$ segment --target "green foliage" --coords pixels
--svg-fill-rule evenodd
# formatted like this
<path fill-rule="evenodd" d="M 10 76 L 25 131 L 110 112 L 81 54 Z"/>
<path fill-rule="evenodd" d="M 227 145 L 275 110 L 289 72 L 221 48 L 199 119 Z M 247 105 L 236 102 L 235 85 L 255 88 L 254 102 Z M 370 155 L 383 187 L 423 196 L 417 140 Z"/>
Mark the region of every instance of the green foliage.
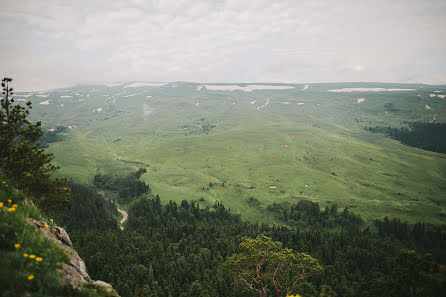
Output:
<path fill-rule="evenodd" d="M 64 126 L 57 126 L 54 130 L 48 131 L 43 134 L 38 141 L 41 148 L 46 148 L 48 147 L 50 143 L 59 142 L 65 140 L 65 135 L 68 130 L 68 128 Z"/>
<path fill-rule="evenodd" d="M 399 111 L 399 109 L 396 109 L 393 103 L 386 103 L 384 104 L 384 108 L 387 112 L 392 113 L 394 113 Z"/>
<path fill-rule="evenodd" d="M 247 204 L 251 207 L 257 208 L 261 208 L 260 207 L 262 203 L 257 199 L 253 197 L 248 197 L 250 198 L 246 199 Z"/>
<path fill-rule="evenodd" d="M 68 231 L 75 230 L 87 230 L 96 229 L 100 230 L 109 229 L 117 229 L 117 224 L 114 217 L 118 215 L 115 203 L 113 201 L 105 199 L 102 195 L 98 194 L 93 188 L 85 185 L 69 182 L 69 187 L 71 191 L 70 201 L 68 207 L 65 224 Z"/>
<path fill-rule="evenodd" d="M 42 236 L 40 231 L 28 223 L 31 218 L 44 221 L 51 221 L 42 214 L 39 209 L 30 202 L 23 193 L 11 187 L 6 183 L 0 183 L 0 202 L 4 206 L 0 206 L 0 278 L 1 296 L 7 297 L 24 296 L 60 296 L 83 297 L 95 297 L 116 296 L 106 291 L 87 285 L 79 288 L 63 285 L 57 270 L 61 268 L 63 263 L 69 261 L 68 257 L 63 250 L 50 240 Z M 9 210 L 14 207 L 14 211 Z"/>
<path fill-rule="evenodd" d="M 148 171 L 145 169 L 141 168 L 135 172 L 123 177 L 118 176 L 104 175 L 100 174 L 96 174 L 93 181 L 94 186 L 100 189 L 108 190 L 114 192 L 118 192 L 118 203 L 126 204 L 130 202 L 141 195 L 146 193 L 150 193 L 150 187 L 140 180 L 141 175 Z"/>
<path fill-rule="evenodd" d="M 445 176 L 446 160 L 442 155 L 403 145 L 380 134 L 367 132 L 363 127 L 385 126 L 400 127 L 404 121 L 432 121 L 435 114 L 438 123 L 446 123 L 446 104 L 439 98 L 429 98 L 428 94 L 435 90 L 428 86 L 386 84 L 390 88 L 414 88 L 418 91 L 399 92 L 331 93 L 326 90 L 355 87 L 384 87 L 381 83 L 314 84 L 304 93 L 298 85 L 295 89 L 279 91 L 232 92 L 195 90 L 196 85 L 179 83 L 177 88 L 131 88 L 96 86 L 79 86 L 62 91 L 49 91 L 50 104 L 44 106 L 37 103 L 48 98 L 30 97 L 33 103 L 32 118 L 43 122 L 49 128 L 77 124 L 78 128 L 69 129 L 64 140 L 51 143 L 49 148 L 62 168 L 60 174 L 88 184 L 97 172 L 106 175 L 118 174 L 125 176 L 136 166 L 145 167 L 149 171 L 140 179 L 150 185 L 152 192 L 160 195 L 163 202 L 199 199 L 203 196 L 203 205 L 211 206 L 217 200 L 246 220 L 271 224 L 283 223 L 264 211 L 266 207 L 274 202 L 286 202 L 294 204 L 303 199 L 319 202 L 322 209 L 335 203 L 341 208 L 350 207 L 366 221 L 390 215 L 414 223 L 421 221 L 437 224 L 446 224 Z M 201 133 L 190 135 L 203 121 L 217 125 L 207 134 Z M 261 206 L 246 207 L 250 196 L 260 201 Z M 270 97 L 271 103 L 267 107 L 257 110 Z M 387 103 L 391 103 L 398 112 L 384 113 L 391 108 Z M 365 102 L 357 104 L 357 96 L 368 98 Z M 141 106 L 148 106 L 150 114 L 145 116 Z M 428 95 L 422 102 L 417 98 L 418 93 Z M 191 103 L 191 97 L 201 102 L 198 107 Z M 105 108 L 100 112 L 90 112 L 97 107 Z M 439 201 L 440 205 L 430 202 L 429 197 Z M 73 98 L 60 98 L 68 93 Z M 269 185 L 275 185 L 278 189 L 269 189 Z M 215 185 L 207 190 L 210 182 Z M 225 188 L 219 186 L 225 180 Z M 291 144 L 286 149 L 282 144 Z M 431 110 L 425 108 L 427 103 Z"/>
<path fill-rule="evenodd" d="M 124 232 L 115 229 L 97 230 L 72 230 L 70 234 L 76 248 L 85 261 L 91 276 L 111 283 L 121 296 L 174 296 L 195 297 L 195 293 L 207 296 L 258 296 L 239 281 L 227 276 L 228 261 L 232 258 L 244 262 L 248 258 L 237 258 L 244 250 L 255 251 L 255 240 L 251 239 L 250 245 L 244 244 L 245 250 L 240 249 L 244 238 L 253 238 L 264 235 L 271 239 L 264 241 L 264 246 L 270 245 L 278 260 L 293 259 L 295 264 L 310 262 L 316 257 L 325 272 L 300 281 L 294 291 L 305 297 L 330 296 L 386 296 L 391 282 L 384 283 L 401 261 L 400 250 L 406 248 L 416 250 L 418 256 L 431 253 L 431 260 L 436 263 L 446 263 L 446 237 L 444 229 L 427 225 L 407 225 L 405 236 L 398 237 L 394 232 L 383 232 L 379 230 L 404 230 L 391 220 L 380 221 L 374 226 L 357 225 L 358 217 L 351 212 L 339 211 L 335 205 L 328 209 L 330 225 L 324 223 L 324 215 L 319 206 L 304 202 L 289 206 L 288 212 L 297 208 L 301 213 L 312 212 L 319 220 L 305 220 L 293 228 L 254 224 L 241 221 L 239 216 L 231 214 L 220 202 L 211 207 L 201 207 L 194 201 L 171 202 L 163 205 L 159 197 L 136 199 L 130 206 L 128 223 Z M 445 286 L 446 273 L 433 269 L 430 276 L 439 283 L 427 296 L 442 296 L 441 286 Z M 278 281 L 289 285 L 296 275 L 295 265 L 283 267 Z M 429 283 L 416 282 L 418 290 L 428 292 Z M 411 270 L 400 270 L 403 277 L 408 278 Z M 270 286 L 266 291 L 274 296 L 275 288 Z M 309 253 L 315 257 L 308 258 Z M 270 263 L 276 265 L 279 261 Z"/>
<path fill-rule="evenodd" d="M 267 296 L 268 292 L 268 287 L 273 288 L 276 296 L 287 296 L 295 292 L 299 284 L 305 279 L 313 275 L 317 275 L 323 271 L 322 267 L 316 259 L 305 253 L 295 253 L 292 249 L 286 248 L 282 248 L 282 243 L 273 240 L 265 235 L 261 235 L 254 239 L 243 238 L 240 247 L 240 253 L 231 256 L 227 258 L 224 264 L 225 268 L 231 272 L 235 279 L 240 281 L 251 290 L 257 292 L 259 296 Z"/>
<path fill-rule="evenodd" d="M 320 290 L 320 292 L 319 297 L 335 297 L 339 296 L 337 294 L 330 286 L 326 285 L 321 285 Z"/>
<path fill-rule="evenodd" d="M 48 239 L 42 237 L 36 228 L 31 226 L 27 221 L 30 217 L 37 217 L 42 218 L 36 207 L 24 204 L 23 196 L 19 194 L 10 193 L 4 189 L 0 189 L 0 201 L 9 208 L 13 205 L 17 204 L 16 210 L 9 212 L 6 207 L 0 208 L 0 285 L 2 292 L 2 296 L 22 296 L 30 293 L 34 296 L 52 296 L 60 294 L 61 287 L 61 283 L 56 270 L 61 267 L 61 262 L 66 262 L 68 258 L 61 249 Z M 42 258 L 42 261 L 36 261 L 37 257 Z M 8 198 L 12 202 L 7 202 Z"/>
<path fill-rule="evenodd" d="M 101 176 L 98 188 L 116 195 L 124 203 L 131 202 L 128 225 L 124 231 L 119 231 L 111 222 L 113 215 L 108 203 L 88 190 L 79 189 L 80 198 L 70 206 L 74 217 L 70 228 L 73 242 L 84 259 L 92 276 L 112 283 L 122 296 L 254 296 L 252 292 L 237 281 L 222 277 L 221 268 L 227 259 L 242 252 L 240 245 L 243 239 L 264 235 L 282 244 L 280 248 L 289 251 L 294 250 L 313 255 L 324 266 L 324 273 L 298 283 L 296 290 L 304 296 L 388 296 L 393 284 L 408 284 L 407 290 L 393 290 L 392 296 L 418 295 L 443 296 L 446 276 L 437 263 L 446 263 L 445 228 L 422 224 L 410 225 L 397 219 L 377 220 L 374 226 L 367 226 L 364 221 L 390 214 L 415 222 L 420 219 L 436 223 L 444 222 L 442 200 L 445 161 L 437 154 L 418 150 L 386 140 L 383 136 L 362 131 L 361 122 L 370 125 L 390 121 L 396 126 L 404 120 L 425 120 L 432 117 L 420 104 L 422 112 L 416 110 L 410 94 L 370 94 L 366 102 L 356 105 L 356 94 L 330 94 L 329 100 L 325 98 L 327 86 L 318 85 L 305 92 L 283 91 L 274 99 L 281 100 L 282 95 L 307 102 L 304 106 L 272 104 L 260 111 L 249 102 L 254 98 L 260 101 L 271 94 L 262 91 L 237 95 L 237 106 L 227 105 L 228 93 L 208 93 L 199 108 L 189 106 L 191 90 L 182 98 L 185 88 L 165 89 L 151 89 L 153 98 L 148 102 L 144 94 L 131 100 L 106 101 L 112 96 L 93 96 L 81 103 L 75 98 L 63 102 L 76 115 L 65 120 L 66 113 L 53 106 L 37 106 L 46 123 L 71 125 L 74 118 L 83 128 L 67 134 L 65 141 L 51 142 L 50 148 L 68 173 L 86 182 L 98 171 L 108 173 Z M 150 171 L 143 179 L 150 182 L 154 192 L 161 193 L 164 199 L 135 199 L 144 189 L 139 176 L 133 176 L 123 183 L 109 174 L 123 169 L 122 176 L 131 170 L 130 165 L 150 165 Z M 198 133 L 181 132 L 204 117 L 216 126 Z M 230 213 L 224 206 L 243 211 L 243 216 L 254 221 L 283 224 L 286 226 L 260 225 L 241 221 L 239 216 Z M 144 118 L 135 116 L 143 103 L 157 111 Z M 288 282 L 296 275 L 283 268 L 280 281 Z M 430 104 L 440 120 L 445 118 L 444 107 Z M 100 114 L 89 112 L 93 106 L 106 106 L 110 106 Z M 307 201 L 298 202 L 303 198 L 331 206 L 322 211 L 318 203 Z M 292 259 L 290 252 L 283 252 L 277 260 Z M 385 111 L 392 112 L 392 119 L 384 118 Z M 349 211 L 354 208 L 365 220 Z M 226 204 L 218 203 L 212 206 L 214 200 L 223 200 Z M 203 197 L 198 204 L 189 200 Z M 400 251 L 405 249 L 414 250 L 414 254 Z M 333 201 L 345 210 L 339 212 Z M 105 88 L 96 94 L 110 92 Z M 85 95 L 90 90 L 79 88 Z M 291 143 L 286 149 L 279 145 Z M 290 139 L 296 132 L 300 137 Z"/>
<path fill-rule="evenodd" d="M 414 122 L 407 122 L 405 127 L 399 128 L 384 127 L 366 128 L 370 131 L 376 133 L 383 133 L 390 137 L 407 145 L 417 147 L 425 150 L 442 153 L 446 153 L 446 140 L 444 136 L 446 133 L 446 123 L 436 123 Z"/>
<path fill-rule="evenodd" d="M 430 254 L 427 254 L 423 256 L 418 255 L 414 250 L 402 249 L 399 254 L 395 265 L 389 275 L 380 279 L 376 280 L 375 285 L 386 289 L 388 297 L 401 296 L 406 296 L 410 297 L 421 296 L 435 296 L 438 292 L 446 290 L 446 286 L 444 278 L 444 273 L 439 273 L 439 265 L 434 262 Z"/>
<path fill-rule="evenodd" d="M 40 205 L 42 210 L 55 216 L 57 211 L 62 205 L 68 201 L 68 192 L 63 188 L 65 180 L 51 180 L 51 173 L 59 168 L 52 164 L 53 156 L 51 153 L 46 153 L 43 149 L 39 147 L 38 141 L 43 133 L 41 129 L 41 122 L 31 123 L 28 119 L 31 107 L 31 101 L 27 102 L 25 107 L 19 104 L 15 104 L 13 97 L 13 89 L 8 84 L 13 80 L 5 77 L 2 81 L 3 94 L 4 98 L 1 99 L 0 120 L 0 165 L 3 172 L 13 183 L 17 188 L 26 192 L 32 195 L 34 200 Z"/>
<path fill-rule="evenodd" d="M 338 212 L 337 205 L 334 204 L 329 207 L 327 206 L 324 211 L 321 211 L 318 203 L 307 200 L 300 200 L 297 204 L 293 205 L 289 203 L 275 203 L 268 205 L 267 210 L 276 217 L 279 222 L 285 223 L 290 226 L 304 228 L 310 226 L 313 228 L 336 228 L 340 226 L 347 228 L 352 228 L 357 229 L 364 225 L 364 221 L 357 215 L 351 212 L 346 207 L 342 212 Z"/>

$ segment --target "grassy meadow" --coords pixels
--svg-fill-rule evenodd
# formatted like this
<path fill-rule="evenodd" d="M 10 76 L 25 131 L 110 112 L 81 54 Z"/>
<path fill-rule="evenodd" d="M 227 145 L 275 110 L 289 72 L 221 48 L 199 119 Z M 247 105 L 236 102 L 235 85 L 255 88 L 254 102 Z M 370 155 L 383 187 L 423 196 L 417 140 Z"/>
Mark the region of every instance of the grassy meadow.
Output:
<path fill-rule="evenodd" d="M 425 121 L 446 122 L 446 99 L 436 96 L 446 93 L 446 88 L 421 85 L 370 83 L 312 84 L 305 91 L 302 84 L 286 90 L 214 91 L 196 88 L 201 84 L 185 83 L 171 83 L 161 87 L 81 86 L 39 94 L 25 94 L 33 103 L 32 118 L 41 120 L 46 130 L 70 126 L 62 141 L 50 143 L 49 150 L 55 153 L 55 161 L 62 167 L 59 174 L 89 184 L 96 173 L 123 175 L 144 166 L 149 171 L 141 177 L 163 201 L 188 199 L 197 200 L 204 206 L 213 204 L 217 200 L 246 219 L 268 223 L 276 222 L 265 210 L 273 202 L 296 202 L 303 199 L 319 202 L 322 207 L 336 203 L 340 208 L 347 207 L 369 220 L 386 216 L 401 218 L 410 222 L 422 221 L 437 224 L 446 224 L 446 155 L 406 146 L 383 135 L 367 132 L 364 127 L 384 126 L 401 127 L 407 121 Z M 415 90 L 395 91 L 330 92 L 328 89 L 359 88 L 398 88 Z M 259 201 L 257 206 L 247 201 L 252 197 Z"/>

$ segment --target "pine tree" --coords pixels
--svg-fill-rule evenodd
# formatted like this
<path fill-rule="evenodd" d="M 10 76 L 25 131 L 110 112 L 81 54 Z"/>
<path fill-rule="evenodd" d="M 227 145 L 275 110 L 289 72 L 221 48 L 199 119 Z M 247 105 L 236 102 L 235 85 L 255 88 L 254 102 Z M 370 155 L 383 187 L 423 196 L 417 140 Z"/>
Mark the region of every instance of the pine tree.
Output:
<path fill-rule="evenodd" d="M 39 147 L 38 140 L 43 134 L 41 127 L 41 122 L 31 123 L 28 118 L 32 105 L 29 100 L 24 106 L 15 103 L 13 97 L 13 89 L 9 85 L 12 80 L 11 78 L 2 78 L 3 97 L 0 102 L 0 166 L 2 171 L 14 185 L 17 188 L 28 194 L 33 195 L 44 211 L 49 212 L 50 209 L 60 207 L 60 204 L 67 201 L 69 189 L 65 187 L 66 180 L 51 179 L 51 173 L 57 170 L 59 167 L 52 164 L 53 154 L 47 153 Z"/>

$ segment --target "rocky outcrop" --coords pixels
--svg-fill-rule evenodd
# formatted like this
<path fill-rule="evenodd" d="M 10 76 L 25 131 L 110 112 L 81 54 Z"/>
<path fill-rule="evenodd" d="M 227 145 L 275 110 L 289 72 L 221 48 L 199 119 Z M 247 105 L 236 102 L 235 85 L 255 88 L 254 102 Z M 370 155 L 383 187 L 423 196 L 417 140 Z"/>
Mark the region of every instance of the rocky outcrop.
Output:
<path fill-rule="evenodd" d="M 62 266 L 59 270 L 59 274 L 65 284 L 75 288 L 87 285 L 91 287 L 101 288 L 101 289 L 116 295 L 118 295 L 111 285 L 105 282 L 99 280 L 95 281 L 91 279 L 87 272 L 85 263 L 73 247 L 68 233 L 62 228 L 52 226 L 48 223 L 31 219 L 30 224 L 38 228 L 43 236 L 51 240 L 64 250 L 69 257 L 70 261 L 69 263 L 63 263 Z"/>

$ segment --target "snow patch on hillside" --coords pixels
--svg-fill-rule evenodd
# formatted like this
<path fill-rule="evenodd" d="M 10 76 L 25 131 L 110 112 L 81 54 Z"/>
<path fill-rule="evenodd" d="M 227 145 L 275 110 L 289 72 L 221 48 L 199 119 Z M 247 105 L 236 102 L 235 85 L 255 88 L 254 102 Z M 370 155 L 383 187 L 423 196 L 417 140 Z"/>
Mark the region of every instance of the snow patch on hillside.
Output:
<path fill-rule="evenodd" d="M 386 92 L 405 91 L 415 91 L 415 89 L 410 89 L 390 88 L 343 88 L 341 89 L 332 89 L 327 91 L 330 92 L 334 92 L 338 93 L 347 92 Z"/>
<path fill-rule="evenodd" d="M 270 101 L 268 98 L 266 102 L 264 102 L 266 103 L 261 106 L 257 107 L 257 110 L 259 110 L 267 106 L 268 104 L 269 106 Z"/>
<path fill-rule="evenodd" d="M 135 94 L 127 95 L 121 97 L 132 97 L 140 94 L 141 93 L 137 93 Z"/>
<path fill-rule="evenodd" d="M 238 90 L 246 92 L 251 92 L 257 90 L 279 90 L 292 89 L 295 87 L 291 86 L 284 86 L 262 85 L 250 85 L 246 86 L 230 85 L 203 85 L 205 86 L 207 90 L 216 91 L 233 91 Z"/>
<path fill-rule="evenodd" d="M 123 87 L 123 89 L 129 88 L 132 87 L 160 87 L 166 85 L 166 83 L 152 82 L 134 82 L 136 83 L 129 84 Z"/>

